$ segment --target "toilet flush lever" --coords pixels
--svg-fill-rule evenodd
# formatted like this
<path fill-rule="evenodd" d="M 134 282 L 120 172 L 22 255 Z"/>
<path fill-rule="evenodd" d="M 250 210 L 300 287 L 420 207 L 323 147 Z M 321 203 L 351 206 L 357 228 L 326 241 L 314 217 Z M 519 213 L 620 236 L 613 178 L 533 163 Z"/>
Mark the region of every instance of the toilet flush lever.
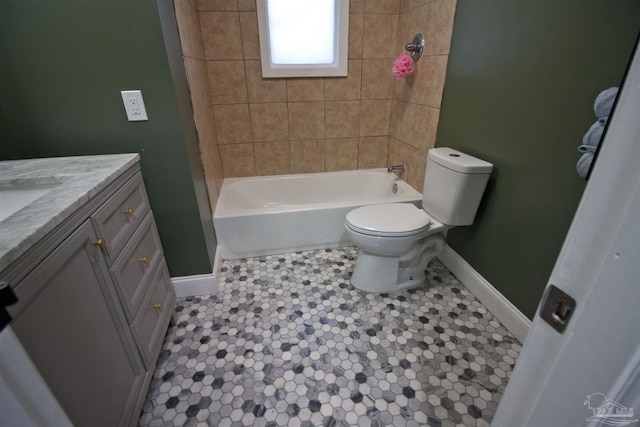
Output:
<path fill-rule="evenodd" d="M 550 284 L 545 293 L 540 310 L 540 317 L 556 330 L 562 334 L 575 310 L 576 304 L 576 300 L 552 284 Z"/>

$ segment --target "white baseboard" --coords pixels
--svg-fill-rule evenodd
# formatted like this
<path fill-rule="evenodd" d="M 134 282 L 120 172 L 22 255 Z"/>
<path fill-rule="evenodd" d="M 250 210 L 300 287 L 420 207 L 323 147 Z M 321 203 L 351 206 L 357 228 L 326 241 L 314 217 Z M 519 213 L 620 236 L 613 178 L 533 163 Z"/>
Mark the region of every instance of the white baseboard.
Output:
<path fill-rule="evenodd" d="M 516 307 L 484 278 L 469 264 L 447 244 L 444 250 L 438 257 L 441 261 L 459 280 L 507 329 L 520 343 L 523 343 L 531 325 L 531 321 Z"/>
<path fill-rule="evenodd" d="M 220 258 L 220 247 L 218 246 L 216 251 L 213 268 L 213 272 L 209 274 L 195 275 L 170 278 L 176 294 L 177 298 L 182 298 L 192 296 L 215 294 L 218 290 L 218 279 L 220 276 Z"/>

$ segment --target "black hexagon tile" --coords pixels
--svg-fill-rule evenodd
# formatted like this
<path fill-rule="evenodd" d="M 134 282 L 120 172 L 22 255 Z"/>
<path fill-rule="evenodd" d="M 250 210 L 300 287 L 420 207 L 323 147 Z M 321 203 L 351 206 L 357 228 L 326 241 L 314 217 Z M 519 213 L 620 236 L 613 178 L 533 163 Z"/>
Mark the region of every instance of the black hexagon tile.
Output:
<path fill-rule="evenodd" d="M 521 346 L 479 301 L 436 259 L 428 266 L 428 283 L 415 289 L 395 294 L 367 294 L 352 287 L 349 281 L 358 249 L 349 247 L 226 261 L 222 264 L 219 294 L 181 299 L 176 308 L 178 323 L 168 331 L 139 422 L 139 426 L 268 426 L 489 426 L 519 353 Z"/>

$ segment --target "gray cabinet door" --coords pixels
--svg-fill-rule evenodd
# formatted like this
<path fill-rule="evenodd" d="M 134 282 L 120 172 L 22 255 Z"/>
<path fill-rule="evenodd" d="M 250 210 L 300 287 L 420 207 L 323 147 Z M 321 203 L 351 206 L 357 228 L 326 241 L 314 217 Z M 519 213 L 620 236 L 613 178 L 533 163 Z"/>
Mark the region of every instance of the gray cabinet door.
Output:
<path fill-rule="evenodd" d="M 121 308 L 101 254 L 93 244 L 96 238 L 89 221 L 86 221 L 50 255 L 15 287 L 19 303 L 11 309 L 14 319 L 12 327 L 36 366 L 72 422 L 78 426 L 110 426 L 129 425 L 132 421 L 134 404 L 143 384 L 143 369 Z"/>

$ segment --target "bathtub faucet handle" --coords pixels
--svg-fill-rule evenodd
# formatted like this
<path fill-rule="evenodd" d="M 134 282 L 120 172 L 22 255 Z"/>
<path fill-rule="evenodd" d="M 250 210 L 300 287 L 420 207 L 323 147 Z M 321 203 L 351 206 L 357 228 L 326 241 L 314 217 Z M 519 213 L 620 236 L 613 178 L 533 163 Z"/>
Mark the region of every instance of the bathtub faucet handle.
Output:
<path fill-rule="evenodd" d="M 401 175 L 406 171 L 406 167 L 405 164 L 401 164 L 403 165 L 393 165 L 389 166 L 387 170 L 389 173 L 393 173 L 398 172 L 400 176 Z"/>

